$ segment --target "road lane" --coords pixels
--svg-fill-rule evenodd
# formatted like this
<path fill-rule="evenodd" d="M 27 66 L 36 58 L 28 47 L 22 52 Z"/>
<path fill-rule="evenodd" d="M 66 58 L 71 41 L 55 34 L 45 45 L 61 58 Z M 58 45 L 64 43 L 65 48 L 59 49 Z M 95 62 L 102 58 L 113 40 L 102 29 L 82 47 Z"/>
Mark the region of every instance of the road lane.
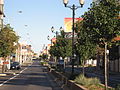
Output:
<path fill-rule="evenodd" d="M 14 78 L 5 83 L 3 84 L 5 85 L 0 86 L 0 90 L 61 90 L 59 86 L 55 83 L 53 79 L 51 79 L 48 73 L 44 71 L 45 67 L 39 65 L 39 61 L 35 60 L 37 61 L 33 61 L 35 62 L 25 70 L 20 72 L 22 72 L 22 73 L 18 75 Z"/>

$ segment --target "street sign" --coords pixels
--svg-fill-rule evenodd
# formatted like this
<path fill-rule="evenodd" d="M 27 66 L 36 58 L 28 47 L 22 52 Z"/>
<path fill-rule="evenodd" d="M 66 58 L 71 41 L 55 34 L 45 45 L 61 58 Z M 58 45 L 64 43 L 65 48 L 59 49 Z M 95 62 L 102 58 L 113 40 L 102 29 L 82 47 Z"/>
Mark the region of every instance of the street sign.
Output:
<path fill-rule="evenodd" d="M 9 64 L 9 62 L 8 61 L 4 61 L 3 64 Z"/>

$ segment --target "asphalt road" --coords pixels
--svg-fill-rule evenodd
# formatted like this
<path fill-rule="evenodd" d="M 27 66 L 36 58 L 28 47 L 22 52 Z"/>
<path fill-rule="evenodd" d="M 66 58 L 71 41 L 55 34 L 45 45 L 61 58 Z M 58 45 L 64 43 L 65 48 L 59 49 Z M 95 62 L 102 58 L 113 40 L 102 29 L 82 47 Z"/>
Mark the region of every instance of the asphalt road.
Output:
<path fill-rule="evenodd" d="M 27 67 L 26 67 L 17 74 L 9 78 L 7 77 L 3 77 L 6 78 L 2 80 L 4 81 L 1 81 L 2 79 L 0 81 L 0 90 L 62 90 L 55 81 L 53 77 L 46 71 L 45 72 L 45 67 L 39 65 L 39 61 L 37 60 L 35 60 L 31 66 Z"/>

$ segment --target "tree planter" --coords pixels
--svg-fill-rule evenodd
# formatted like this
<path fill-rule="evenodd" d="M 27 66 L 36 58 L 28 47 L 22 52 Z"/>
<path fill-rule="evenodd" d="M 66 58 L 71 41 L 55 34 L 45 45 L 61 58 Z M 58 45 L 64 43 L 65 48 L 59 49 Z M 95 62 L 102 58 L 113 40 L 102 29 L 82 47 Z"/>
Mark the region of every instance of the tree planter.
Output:
<path fill-rule="evenodd" d="M 68 80 L 67 82 L 67 86 L 68 86 L 70 90 L 89 90 L 81 85 L 77 84 L 73 81 L 72 80 Z"/>
<path fill-rule="evenodd" d="M 71 90 L 88 90 L 88 89 L 80 85 L 75 83 L 74 81 L 70 80 L 69 80 L 64 76 L 58 72 L 57 72 L 54 70 L 51 71 L 51 72 L 55 77 L 59 78 L 59 81 L 60 79 L 63 83 L 64 84 Z"/>
<path fill-rule="evenodd" d="M 72 80 L 68 80 L 67 77 L 66 77 L 60 73 L 55 71 L 56 70 L 51 70 L 51 72 L 57 79 L 58 77 L 58 80 L 62 82 L 62 85 L 64 85 L 68 87 L 69 89 L 70 90 L 90 90 L 85 87 L 79 84 L 75 83 L 76 82 Z M 100 84 L 103 88 L 104 86 L 106 85 Z M 112 87 L 107 87 L 110 89 L 112 89 Z M 101 90 L 104 90 L 104 88 L 100 89 Z M 99 90 L 99 89 L 95 89 L 98 90 Z M 96 86 L 96 88 L 97 88 L 97 87 Z"/>

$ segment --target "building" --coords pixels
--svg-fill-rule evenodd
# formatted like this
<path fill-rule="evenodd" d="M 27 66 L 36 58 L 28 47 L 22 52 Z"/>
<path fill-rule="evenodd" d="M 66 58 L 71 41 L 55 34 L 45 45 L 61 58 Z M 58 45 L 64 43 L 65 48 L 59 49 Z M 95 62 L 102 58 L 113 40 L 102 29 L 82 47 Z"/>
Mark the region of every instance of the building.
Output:
<path fill-rule="evenodd" d="M 20 64 L 22 64 L 27 61 L 30 60 L 32 60 L 32 58 L 34 54 L 34 53 L 31 48 L 31 45 L 27 45 L 26 43 L 18 43 L 18 48 L 16 49 L 15 60 L 16 61 L 20 62 Z"/>
<path fill-rule="evenodd" d="M 120 72 L 120 45 L 113 47 L 110 49 L 110 53 L 109 57 L 110 55 L 109 60 L 110 58 L 109 63 L 109 67 L 110 71 L 119 72 Z M 116 41 L 119 41 L 120 43 L 120 36 L 116 37 L 112 40 Z M 112 57 L 111 58 L 111 56 L 112 56 Z"/>

